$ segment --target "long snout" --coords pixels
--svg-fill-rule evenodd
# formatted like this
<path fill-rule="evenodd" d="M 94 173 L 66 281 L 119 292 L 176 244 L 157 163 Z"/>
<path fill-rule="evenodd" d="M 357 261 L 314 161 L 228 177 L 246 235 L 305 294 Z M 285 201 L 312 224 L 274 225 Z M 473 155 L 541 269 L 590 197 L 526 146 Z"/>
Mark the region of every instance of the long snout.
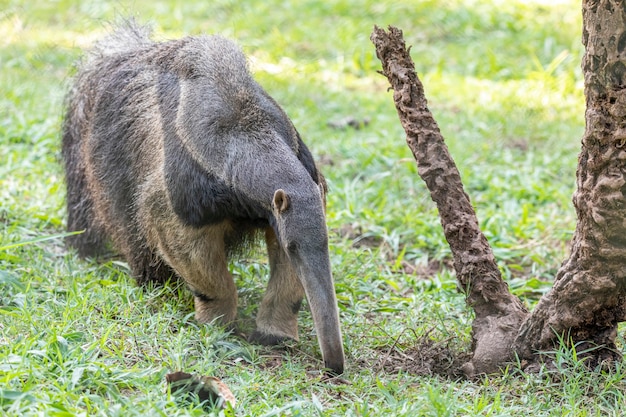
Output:
<path fill-rule="evenodd" d="M 325 365 L 333 374 L 340 375 L 344 370 L 344 355 L 337 303 L 333 281 L 328 259 L 313 265 L 306 261 L 298 268 L 301 272 L 300 276 L 311 311 Z"/>

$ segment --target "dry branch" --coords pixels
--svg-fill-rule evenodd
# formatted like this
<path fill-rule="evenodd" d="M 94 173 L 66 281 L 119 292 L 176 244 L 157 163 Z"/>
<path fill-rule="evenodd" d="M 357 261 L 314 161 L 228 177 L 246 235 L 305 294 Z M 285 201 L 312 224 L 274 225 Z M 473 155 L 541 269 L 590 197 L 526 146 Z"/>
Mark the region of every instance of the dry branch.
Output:
<path fill-rule="evenodd" d="M 464 371 L 468 376 L 496 371 L 498 367 L 513 358 L 512 345 L 522 321 L 527 317 L 528 312 L 518 298 L 509 293 L 507 284 L 503 281 L 490 246 L 478 226 L 478 221 L 468 196 L 464 191 L 459 172 L 449 152 L 436 122 L 427 106 L 423 87 L 415 71 L 414 64 L 406 47 L 401 30 L 390 26 L 388 33 L 376 26 L 370 38 L 383 65 L 382 74 L 386 76 L 394 90 L 393 99 L 402 125 L 406 133 L 406 141 L 416 160 L 420 177 L 424 180 L 438 209 L 445 236 L 451 248 L 459 287 L 466 295 L 467 303 L 474 309 L 476 316 L 472 326 L 473 356 L 472 361 L 464 365 Z"/>

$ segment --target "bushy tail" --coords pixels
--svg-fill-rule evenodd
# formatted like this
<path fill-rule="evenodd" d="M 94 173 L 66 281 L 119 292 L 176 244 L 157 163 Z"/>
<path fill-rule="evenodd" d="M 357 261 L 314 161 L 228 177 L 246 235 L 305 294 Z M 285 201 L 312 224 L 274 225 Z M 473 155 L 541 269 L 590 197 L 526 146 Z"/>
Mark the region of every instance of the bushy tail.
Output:
<path fill-rule="evenodd" d="M 78 70 L 66 99 L 66 111 L 62 131 L 62 155 L 65 166 L 66 184 L 67 224 L 68 231 L 84 231 L 80 234 L 68 237 L 67 244 L 76 248 L 82 257 L 93 256 L 103 252 L 108 238 L 95 213 L 93 192 L 90 188 L 87 176 L 86 158 L 83 154 L 84 143 L 94 116 L 95 99 L 101 72 L 106 62 L 115 62 L 108 59 L 113 55 L 126 54 L 151 44 L 149 29 L 138 25 L 133 20 L 126 20 L 117 26 L 117 30 L 95 45 L 84 61 L 79 63 Z"/>

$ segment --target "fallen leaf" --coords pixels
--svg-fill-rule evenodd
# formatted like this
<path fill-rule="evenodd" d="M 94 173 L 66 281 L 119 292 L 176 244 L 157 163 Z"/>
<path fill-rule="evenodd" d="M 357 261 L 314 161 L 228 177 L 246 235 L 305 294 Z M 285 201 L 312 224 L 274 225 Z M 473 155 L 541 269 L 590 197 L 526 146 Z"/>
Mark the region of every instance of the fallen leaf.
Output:
<path fill-rule="evenodd" d="M 200 403 L 207 401 L 212 405 L 222 408 L 226 408 L 226 403 L 230 404 L 232 408 L 235 408 L 236 401 L 234 396 L 226 384 L 216 377 L 195 375 L 179 371 L 166 375 L 166 380 L 170 387 L 172 394 L 178 395 L 185 394 L 196 394 Z"/>

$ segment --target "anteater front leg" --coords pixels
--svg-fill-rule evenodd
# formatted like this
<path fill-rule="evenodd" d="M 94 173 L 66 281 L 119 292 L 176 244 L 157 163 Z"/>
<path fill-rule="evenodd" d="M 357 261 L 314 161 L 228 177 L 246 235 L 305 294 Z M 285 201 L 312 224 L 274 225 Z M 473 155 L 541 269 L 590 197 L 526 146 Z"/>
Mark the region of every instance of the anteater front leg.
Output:
<path fill-rule="evenodd" d="M 250 337 L 251 341 L 267 345 L 277 344 L 286 339 L 298 340 L 297 315 L 304 297 L 304 290 L 288 257 L 279 244 L 276 234 L 272 228 L 267 228 L 265 233 L 270 265 L 270 277 L 265 295 L 260 305 L 256 320 L 257 329 Z"/>
<path fill-rule="evenodd" d="M 232 277 L 228 270 L 224 236 L 230 226 L 227 222 L 196 228 L 179 224 L 166 226 L 160 223 L 158 243 L 159 250 L 166 261 L 186 283 L 194 295 L 196 318 L 199 322 L 208 323 L 215 321 L 227 325 L 232 323 L 236 319 L 237 305 L 237 291 Z"/>

